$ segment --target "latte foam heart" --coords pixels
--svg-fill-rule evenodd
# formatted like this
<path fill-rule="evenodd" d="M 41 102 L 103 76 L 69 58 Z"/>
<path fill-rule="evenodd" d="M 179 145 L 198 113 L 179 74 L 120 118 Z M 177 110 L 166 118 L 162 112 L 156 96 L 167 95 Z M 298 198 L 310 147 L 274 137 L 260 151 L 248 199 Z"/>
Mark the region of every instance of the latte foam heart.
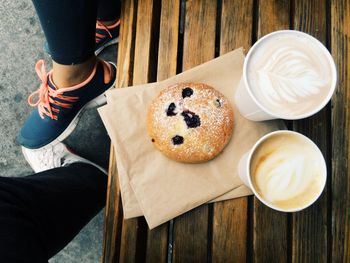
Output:
<path fill-rule="evenodd" d="M 323 189 L 326 177 L 323 156 L 316 147 L 298 136 L 291 134 L 280 134 L 271 137 L 262 142 L 255 151 L 252 157 L 250 165 L 250 171 L 252 183 L 258 194 L 267 202 L 283 210 L 294 209 L 305 206 L 313 201 L 320 193 Z"/>
<path fill-rule="evenodd" d="M 254 49 L 247 65 L 247 78 L 248 84 L 253 95 L 259 102 L 262 106 L 271 112 L 276 112 L 281 115 L 288 117 L 298 116 L 311 111 L 325 100 L 326 100 L 335 77 L 329 59 L 324 51 L 320 49 L 320 43 L 316 42 L 317 40 L 303 34 L 297 34 L 294 32 L 285 32 L 274 36 L 268 37 L 259 43 L 259 47 Z"/>

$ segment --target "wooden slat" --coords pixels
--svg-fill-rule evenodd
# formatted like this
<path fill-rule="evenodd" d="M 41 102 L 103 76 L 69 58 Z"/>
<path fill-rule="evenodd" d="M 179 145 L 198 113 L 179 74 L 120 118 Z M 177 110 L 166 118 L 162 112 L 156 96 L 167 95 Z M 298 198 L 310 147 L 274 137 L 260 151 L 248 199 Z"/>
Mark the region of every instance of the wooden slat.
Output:
<path fill-rule="evenodd" d="M 158 60 L 157 75 L 157 80 L 160 81 L 170 77 L 176 74 L 177 66 L 178 45 L 179 37 L 179 30 L 180 10 L 181 0 L 162 0 L 161 7 L 161 18 L 160 23 L 159 44 Z"/>
<path fill-rule="evenodd" d="M 168 250 L 168 223 L 166 223 L 152 230 L 148 230 L 147 238 L 147 242 L 146 261 L 150 263 L 157 262 L 161 263 L 162 262 L 166 262 L 167 258 Z"/>
<path fill-rule="evenodd" d="M 288 231 L 287 215 L 273 210 L 264 205 L 256 198 L 254 198 L 253 207 L 253 260 L 256 262 L 287 262 L 288 252 L 288 242 L 287 237 Z M 289 28 L 289 20 L 290 6 L 289 1 L 285 0 L 278 1 L 270 0 L 259 0 L 258 23 L 258 32 L 257 36 L 260 37 L 272 31 Z"/>
<path fill-rule="evenodd" d="M 157 75 L 157 81 L 160 81 L 176 74 L 178 43 L 179 20 L 180 10 L 180 0 L 163 0 L 161 4 L 160 23 L 158 60 Z M 166 262 L 168 251 L 168 237 L 169 223 L 166 223 L 152 230 L 148 230 L 147 241 L 146 262 L 152 263 L 155 262 Z"/>
<path fill-rule="evenodd" d="M 215 36 L 216 16 L 217 6 L 216 1 L 206 0 L 202 1 L 198 0 L 186 1 L 186 11 L 184 39 L 183 56 L 183 71 L 187 70 L 191 68 L 214 58 L 215 52 Z"/>
<path fill-rule="evenodd" d="M 327 244 L 328 239 L 327 232 L 327 222 L 328 206 L 327 202 L 328 196 L 326 187 L 324 194 L 312 207 L 298 213 L 292 214 L 292 262 L 314 262 L 316 258 L 318 262 L 326 262 L 328 249 Z M 327 39 L 326 16 L 326 0 L 305 1 L 301 0 L 295 0 L 294 5 L 294 14 L 293 25 L 294 29 L 301 30 L 314 36 L 325 44 Z M 330 146 L 329 142 L 330 134 L 330 108 L 326 107 L 319 113 L 309 118 L 293 122 L 293 129 L 304 134 L 314 141 L 320 148 L 324 155 L 327 162 L 327 165 L 330 169 Z"/>
<path fill-rule="evenodd" d="M 121 203 L 121 199 L 117 172 L 115 160 L 115 152 L 113 146 L 111 146 L 110 157 L 109 177 L 106 208 L 104 232 L 103 251 L 103 255 L 102 262 L 108 263 L 113 262 L 119 262 L 119 257 L 121 238 L 121 232 L 123 217 Z M 124 87 L 132 84 L 132 80 L 131 78 L 132 74 L 134 50 L 134 30 L 136 22 L 136 10 L 133 0 L 129 0 L 127 1 L 123 1 L 121 15 L 120 40 L 118 47 L 119 55 L 118 53 L 117 74 L 117 87 Z"/>
<path fill-rule="evenodd" d="M 246 262 L 247 252 L 246 244 L 247 242 L 247 197 L 243 197 L 235 200 L 225 201 L 214 204 L 213 221 L 212 262 Z"/>
<path fill-rule="evenodd" d="M 137 5 L 136 7 L 137 0 L 126 0 L 122 2 L 121 18 L 120 35 L 120 40 L 118 44 L 118 52 L 117 75 L 117 87 L 126 87 L 132 85 L 133 59 L 134 59 L 135 39 L 136 17 Z"/>
<path fill-rule="evenodd" d="M 119 258 L 120 244 L 120 239 L 121 227 L 123 218 L 123 214 L 121 202 L 121 198 L 118 178 L 117 174 L 117 170 L 113 146 L 111 146 L 111 151 L 109 163 L 109 170 L 108 187 L 105 214 L 104 234 L 103 245 L 103 249 L 102 262 L 117 262 Z"/>
<path fill-rule="evenodd" d="M 258 21 L 257 36 L 260 37 L 265 35 L 268 33 L 278 30 L 285 29 L 289 29 L 290 15 L 289 17 L 290 11 L 290 0 L 281 0 L 277 1 L 273 0 L 259 0 L 258 3 Z"/>
<path fill-rule="evenodd" d="M 212 258 L 212 262 L 246 262 L 247 245 L 247 208 L 248 202 L 246 197 L 217 203 L 213 204 Z M 248 50 L 251 44 L 251 40 L 253 23 L 252 19 L 253 15 L 253 0 L 243 2 L 237 1 L 223 0 L 221 10 L 220 52 L 221 55 L 237 48 L 243 46 L 245 50 Z"/>
<path fill-rule="evenodd" d="M 133 85 L 144 84 L 148 83 L 150 81 L 149 76 L 149 70 L 152 65 L 151 60 L 151 45 L 152 41 L 151 39 L 152 35 L 153 11 L 153 4 L 158 1 L 152 0 L 138 0 L 138 8 L 136 33 L 135 48 L 134 68 Z"/>
<path fill-rule="evenodd" d="M 350 91 L 350 1 L 336 0 L 331 0 L 331 44 L 332 54 L 335 60 L 338 72 L 338 84 L 336 92 L 332 99 L 332 195 L 332 246 L 330 258 L 335 262 L 350 262 L 350 216 L 349 212 L 350 204 L 350 172 L 349 170 L 350 164 Z"/>
<path fill-rule="evenodd" d="M 135 45 L 133 71 L 133 85 L 145 84 L 151 81 L 150 76 L 150 68 L 155 65 L 156 60 L 151 55 L 153 31 L 154 15 L 154 10 L 153 6 L 156 4 L 157 0 L 137 0 L 137 6 L 136 27 Z M 135 262 L 145 259 L 147 244 L 147 233 L 148 229 L 146 224 L 144 218 L 134 218 L 132 219 L 124 220 L 121 235 L 120 262 Z"/>
<path fill-rule="evenodd" d="M 120 253 L 119 258 L 120 262 L 135 262 L 136 256 L 137 238 L 138 222 L 138 218 L 133 218 L 131 219 L 123 220 L 122 230 L 120 234 L 121 236 L 121 240 Z"/>
<path fill-rule="evenodd" d="M 204 205 L 183 215 L 174 220 L 174 230 L 173 253 L 173 262 L 185 262 L 183 263 L 192 262 L 206 262 L 207 258 L 208 226 L 208 205 Z"/>
<path fill-rule="evenodd" d="M 253 0 L 237 1 L 223 0 L 221 10 L 221 20 L 220 43 L 220 56 L 230 51 L 240 47 L 243 47 L 246 53 L 248 51 L 251 45 L 252 32 L 253 28 Z"/>
<path fill-rule="evenodd" d="M 184 39 L 183 56 L 183 71 L 214 58 L 215 52 L 215 37 L 216 15 L 217 6 L 216 1 L 208 0 L 197 0 L 193 1 L 186 1 L 186 13 Z M 181 216 L 174 220 L 173 262 L 207 262 L 208 233 L 208 205 L 204 205 Z"/>

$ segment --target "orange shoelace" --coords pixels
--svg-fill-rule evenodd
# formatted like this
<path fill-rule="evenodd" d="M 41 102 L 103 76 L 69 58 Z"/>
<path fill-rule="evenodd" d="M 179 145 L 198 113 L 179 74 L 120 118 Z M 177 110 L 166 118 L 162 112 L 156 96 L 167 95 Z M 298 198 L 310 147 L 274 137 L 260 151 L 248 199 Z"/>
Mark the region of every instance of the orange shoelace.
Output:
<path fill-rule="evenodd" d="M 113 28 L 119 25 L 120 24 L 120 20 L 119 20 L 114 24 L 111 26 L 107 26 L 102 23 L 102 22 L 97 20 L 97 24 L 96 27 L 97 29 L 101 29 L 105 30 L 108 34 L 110 38 L 112 38 L 112 34 L 110 33 L 109 29 Z M 96 44 L 97 43 L 99 43 L 102 39 L 106 37 L 106 35 L 100 34 L 96 32 L 95 37 Z"/>
<path fill-rule="evenodd" d="M 80 97 L 66 96 L 61 93 L 59 89 L 55 90 L 49 87 L 48 83 L 49 73 L 46 72 L 44 64 L 44 60 L 39 60 L 36 64 L 35 69 L 42 83 L 41 84 L 38 90 L 32 93 L 28 98 L 28 102 L 30 106 L 34 107 L 38 106 L 38 111 L 41 118 L 44 119 L 45 114 L 53 120 L 58 120 L 58 116 L 55 114 L 58 114 L 60 110 L 51 106 L 52 105 L 56 105 L 63 108 L 71 108 L 73 103 L 77 101 Z M 38 96 L 38 100 L 35 102 L 33 102 L 35 96 Z M 55 100 L 57 98 L 67 102 L 67 103 Z"/>

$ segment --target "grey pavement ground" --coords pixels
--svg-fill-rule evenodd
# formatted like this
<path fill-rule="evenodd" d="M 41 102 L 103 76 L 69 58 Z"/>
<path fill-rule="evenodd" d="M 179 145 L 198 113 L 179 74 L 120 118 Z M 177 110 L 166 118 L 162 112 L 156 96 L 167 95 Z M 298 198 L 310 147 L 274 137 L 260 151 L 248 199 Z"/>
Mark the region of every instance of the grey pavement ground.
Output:
<path fill-rule="evenodd" d="M 38 59 L 45 58 L 47 71 L 51 68 L 49 57 L 43 52 L 44 36 L 31 1 L 27 0 L 2 0 L 0 7 L 0 94 L 0 176 L 24 176 L 32 172 L 22 156 L 20 148 L 15 141 L 16 135 L 31 109 L 27 103 L 27 96 L 39 87 L 39 80 L 34 69 L 35 64 Z M 107 166 L 109 151 L 109 139 L 96 110 L 92 109 L 84 113 L 78 127 L 66 141 L 77 153 L 104 166 Z M 49 262 L 54 263 L 92 263 L 99 262 L 101 256 L 102 244 L 103 212 L 97 215 L 70 244 Z M 101 56 L 106 59 L 116 60 L 116 46 L 111 46 Z"/>

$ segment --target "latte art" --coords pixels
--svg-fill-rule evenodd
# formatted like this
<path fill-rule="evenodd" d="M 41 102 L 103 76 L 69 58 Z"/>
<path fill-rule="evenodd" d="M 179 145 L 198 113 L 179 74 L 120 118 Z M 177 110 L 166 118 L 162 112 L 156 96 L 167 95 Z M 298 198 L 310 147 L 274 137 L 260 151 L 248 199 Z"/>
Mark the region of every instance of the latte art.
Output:
<path fill-rule="evenodd" d="M 297 103 L 307 97 L 318 94 L 321 92 L 322 87 L 327 85 L 329 81 L 320 77 L 320 73 L 316 69 L 312 67 L 312 62 L 309 57 L 299 51 L 295 51 L 292 47 L 280 47 L 272 56 L 268 63 L 258 70 L 257 74 L 257 78 L 261 85 L 267 89 L 265 93 L 262 93 L 266 100 L 273 104 L 279 105 L 284 102 L 293 103 Z"/>
<path fill-rule="evenodd" d="M 272 112 L 278 111 L 281 115 L 293 116 L 307 112 L 312 109 L 327 97 L 333 79 L 331 67 L 324 52 L 320 52 L 319 47 L 314 43 L 305 37 L 292 35 L 286 33 L 274 38 L 268 38 L 261 42 L 259 47 L 251 55 L 247 68 L 247 80 L 253 94 L 256 98 L 264 107 Z"/>
<path fill-rule="evenodd" d="M 305 205 L 311 202 L 323 189 L 325 174 L 325 170 L 323 164 L 323 157 L 318 151 L 296 135 L 290 135 L 282 134 L 271 137 L 259 145 L 252 158 L 250 170 L 252 182 L 259 195 L 265 200 L 271 204 L 284 209 L 294 209 Z"/>

